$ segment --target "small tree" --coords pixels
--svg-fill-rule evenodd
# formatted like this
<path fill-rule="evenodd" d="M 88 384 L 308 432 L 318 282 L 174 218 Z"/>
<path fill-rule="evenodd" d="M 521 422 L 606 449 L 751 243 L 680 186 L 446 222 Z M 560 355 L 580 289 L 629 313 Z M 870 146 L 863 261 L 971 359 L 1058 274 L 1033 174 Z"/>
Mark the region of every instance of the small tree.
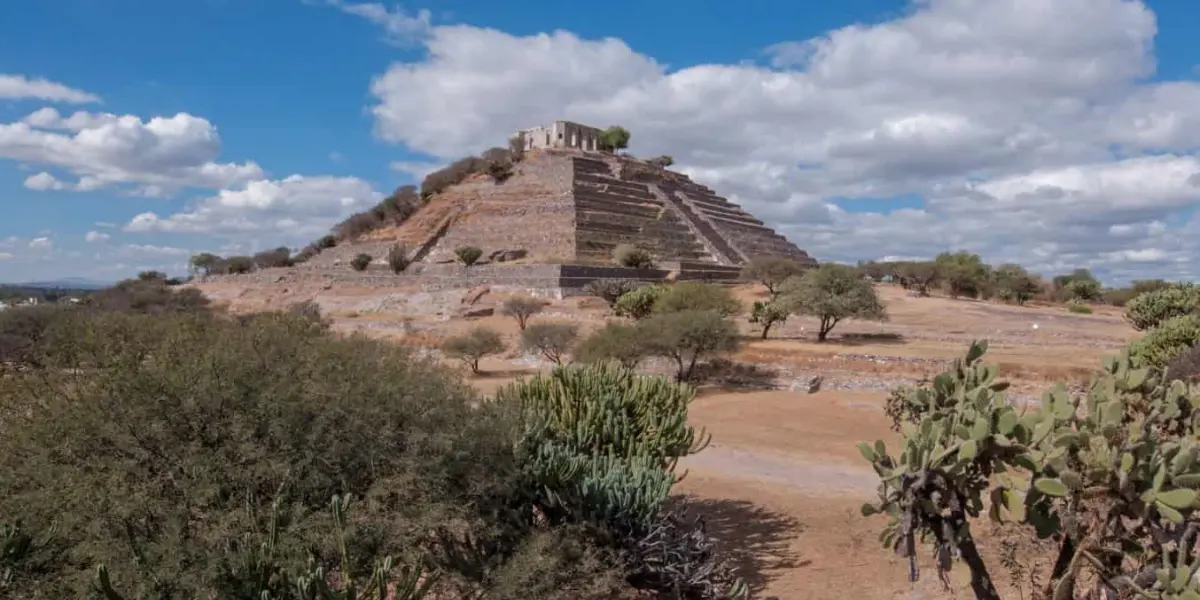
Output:
<path fill-rule="evenodd" d="M 365 271 L 372 262 L 372 258 L 370 255 L 363 253 L 359 253 L 350 262 L 350 267 L 356 271 Z"/>
<path fill-rule="evenodd" d="M 442 351 L 449 356 L 461 361 L 469 367 L 474 374 L 480 374 L 479 361 L 484 357 L 501 353 L 506 348 L 499 333 L 492 329 L 482 326 L 478 326 L 471 329 L 464 335 L 452 337 L 444 341 L 441 347 Z"/>
<path fill-rule="evenodd" d="M 455 249 L 455 254 L 458 260 L 465 266 L 469 267 L 475 264 L 483 254 L 483 252 L 480 248 L 473 246 L 462 246 Z"/>
<path fill-rule="evenodd" d="M 677 365 L 676 380 L 681 382 L 690 379 L 696 365 L 700 359 L 717 353 L 736 350 L 738 341 L 738 332 L 733 323 L 719 312 L 711 310 L 685 310 L 658 314 L 640 323 L 637 328 L 644 337 L 644 343 L 650 354 L 671 358 Z"/>
<path fill-rule="evenodd" d="M 614 306 L 615 312 L 618 316 L 628 317 L 637 320 L 641 320 L 650 316 L 657 301 L 663 296 L 667 288 L 661 285 L 646 285 L 630 291 L 620 296 Z"/>
<path fill-rule="evenodd" d="M 1069 281 L 1064 287 L 1064 289 L 1068 296 L 1068 300 L 1081 301 L 1094 301 L 1099 299 L 1101 295 L 1101 287 L 1099 282 L 1094 280 L 1081 280 Z"/>
<path fill-rule="evenodd" d="M 410 263 L 406 246 L 401 243 L 397 243 L 390 247 L 387 256 L 387 260 L 389 267 L 394 273 L 398 274 L 406 270 Z"/>
<path fill-rule="evenodd" d="M 689 281 L 671 284 L 654 304 L 654 311 L 658 313 L 665 313 L 687 311 L 712 311 L 724 317 L 732 316 L 741 312 L 742 305 L 725 286 L 700 282 Z"/>
<path fill-rule="evenodd" d="M 847 319 L 859 319 L 883 321 L 887 319 L 886 311 L 872 284 L 861 277 L 853 267 L 831 263 L 826 263 L 800 277 L 791 279 L 783 285 L 781 293 L 785 295 L 794 312 L 813 316 L 821 320 L 817 340 L 823 343 L 832 329 L 841 321 Z"/>
<path fill-rule="evenodd" d="M 544 310 L 546 303 L 538 299 L 526 296 L 512 296 L 504 301 L 501 306 L 501 314 L 515 318 L 521 331 L 525 331 L 528 320 L 531 316 Z"/>
<path fill-rule="evenodd" d="M 1001 299 L 1012 302 L 1020 306 L 1035 296 L 1040 290 L 1040 285 L 1037 278 L 1028 273 L 1025 268 L 1018 264 L 1008 263 L 998 267 L 994 273 L 995 286 Z"/>
<path fill-rule="evenodd" d="M 221 258 L 214 254 L 205 252 L 192 256 L 189 262 L 189 271 L 195 273 L 206 275 L 216 270 L 221 262 Z"/>
<path fill-rule="evenodd" d="M 902 284 L 908 289 L 916 290 L 920 296 L 928 296 L 929 288 L 935 285 L 940 279 L 942 275 L 942 270 L 940 265 L 933 261 L 912 261 L 903 263 L 897 264 L 897 272 L 901 279 Z"/>
<path fill-rule="evenodd" d="M 792 310 L 785 299 L 778 298 L 768 302 L 756 301 L 753 306 L 749 322 L 762 326 L 761 339 L 767 339 L 770 329 L 776 324 L 781 324 L 786 321 Z"/>
<path fill-rule="evenodd" d="M 788 258 L 775 256 L 766 256 L 753 258 L 743 269 L 741 275 L 743 279 L 760 282 L 766 287 L 769 294 L 773 297 L 777 295 L 779 286 L 790 277 L 802 275 L 809 267 L 797 261 Z"/>
<path fill-rule="evenodd" d="M 649 354 L 643 334 L 638 327 L 623 323 L 609 323 L 588 336 L 576 350 L 575 358 L 581 362 L 592 363 L 607 361 L 617 361 L 627 368 L 633 369 Z"/>
<path fill-rule="evenodd" d="M 627 148 L 631 137 L 630 132 L 622 127 L 614 125 L 603 131 L 600 136 L 600 149 L 605 151 L 612 152 Z"/>
<path fill-rule="evenodd" d="M 654 267 L 654 257 L 648 250 L 629 244 L 620 244 L 614 249 L 613 256 L 616 263 L 621 266 L 629 268 L 646 269 L 650 269 Z"/>
<path fill-rule="evenodd" d="M 542 356 L 558 365 L 562 364 L 563 357 L 569 353 L 578 336 L 578 326 L 568 323 L 550 323 L 535 323 L 524 329 L 521 338 L 522 349 L 527 352 L 534 351 L 539 352 Z"/>

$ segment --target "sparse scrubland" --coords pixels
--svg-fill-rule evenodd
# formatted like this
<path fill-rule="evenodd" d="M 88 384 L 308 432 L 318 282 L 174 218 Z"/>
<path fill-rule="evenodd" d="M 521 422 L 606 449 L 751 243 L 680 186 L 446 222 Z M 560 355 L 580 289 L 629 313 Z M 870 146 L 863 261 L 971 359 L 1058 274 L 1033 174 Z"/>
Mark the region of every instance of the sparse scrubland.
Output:
<path fill-rule="evenodd" d="M 228 313 L 193 287 L 173 285 L 151 272 L 72 303 L 0 311 L 0 485 L 5 496 L 1 596 L 37 599 L 105 594 L 110 598 L 347 598 L 351 582 L 359 594 L 388 587 L 392 598 L 760 598 L 772 585 L 754 561 L 766 550 L 743 529 L 710 532 L 697 518 L 705 517 L 712 465 L 734 460 L 726 449 L 705 447 L 711 433 L 725 446 L 734 424 L 706 421 L 712 389 L 704 379 L 720 369 L 761 377 L 740 361 L 783 341 L 796 357 L 853 342 L 865 326 L 886 327 L 922 302 L 985 307 L 969 297 L 1008 298 L 1005 310 L 1074 319 L 1111 319 L 1082 272 L 1048 286 L 1073 302 L 1098 308 L 1097 316 L 1046 308 L 1047 288 L 1012 264 L 991 271 L 962 253 L 921 266 L 896 267 L 900 286 L 935 298 L 909 298 L 871 280 L 872 266 L 755 264 L 757 290 L 696 282 L 647 284 L 609 279 L 588 287 L 604 314 L 596 325 L 565 319 L 557 303 L 518 295 L 497 302 L 495 317 L 440 339 L 441 357 L 460 360 L 472 375 L 408 346 L 339 333 L 339 322 L 310 301 L 250 314 Z M 884 484 L 881 496 L 864 511 L 888 514 L 884 542 L 952 578 L 959 559 L 977 598 L 1101 598 L 1096 593 L 1138 593 L 1151 598 L 1188 598 L 1193 561 L 1177 548 L 1195 543 L 1195 428 L 1197 304 L 1189 285 L 1144 285 L 1138 296 L 1124 300 L 1123 320 L 1139 330 L 1124 355 L 1099 366 L 1091 388 L 1052 384 L 1040 409 L 1004 401 L 995 368 L 983 366 L 982 345 L 938 378 L 895 387 L 883 410 L 898 431 L 860 449 Z M 483 394 L 473 386 L 513 349 L 555 364 Z M 786 525 L 762 509 L 737 527 L 777 527 L 776 536 L 805 536 L 820 523 Z M 773 417 L 752 431 L 763 441 L 798 425 Z M 1021 585 L 1008 584 L 1016 567 L 1005 548 L 1024 548 Z M 798 321 L 813 325 L 812 336 L 782 340 Z M 825 409 L 790 400 L 802 422 Z M 988 517 L 1002 524 L 1004 534 L 978 531 Z M 637 373 L 649 363 L 665 366 L 666 376 Z M 751 461 L 738 468 L 744 478 L 764 468 Z M 700 471 L 681 482 L 678 462 Z M 880 530 L 870 518 L 849 531 Z M 704 413 L 692 414 L 697 388 Z M 864 501 L 837 496 L 842 508 Z"/>

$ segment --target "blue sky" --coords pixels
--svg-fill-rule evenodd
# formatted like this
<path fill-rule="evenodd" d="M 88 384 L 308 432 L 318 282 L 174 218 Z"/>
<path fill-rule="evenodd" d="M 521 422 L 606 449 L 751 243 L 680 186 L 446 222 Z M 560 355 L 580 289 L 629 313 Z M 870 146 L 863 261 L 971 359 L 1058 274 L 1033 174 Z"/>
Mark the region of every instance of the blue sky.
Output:
<path fill-rule="evenodd" d="M 502 142 L 511 130 L 560 118 L 630 127 L 634 154 L 672 153 L 680 169 L 741 202 L 822 260 L 926 256 L 959 247 L 1049 272 L 1087 265 L 1114 282 L 1144 275 L 1191 278 L 1200 229 L 1193 215 L 1199 184 L 1200 87 L 1195 83 L 1200 45 L 1188 26 L 1200 21 L 1200 5 L 1185 1 L 1071 0 L 847 0 L 835 3 L 610 2 L 606 4 L 458 2 L 398 5 L 334 0 L 196 0 L 191 2 L 61 0 L 0 4 L 0 215 L 0 282 L 77 275 L 110 281 L 148 267 L 179 271 L 193 251 L 244 252 L 283 244 L 298 247 L 342 217 L 439 164 Z"/>

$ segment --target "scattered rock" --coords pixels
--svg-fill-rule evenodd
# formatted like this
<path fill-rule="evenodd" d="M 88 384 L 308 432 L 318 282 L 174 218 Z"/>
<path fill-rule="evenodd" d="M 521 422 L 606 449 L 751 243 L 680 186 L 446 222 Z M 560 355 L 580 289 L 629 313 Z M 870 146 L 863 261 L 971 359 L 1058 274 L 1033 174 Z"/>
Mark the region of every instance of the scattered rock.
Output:
<path fill-rule="evenodd" d="M 459 316 L 462 318 L 477 318 L 486 317 L 494 315 L 495 309 L 494 307 L 481 307 L 477 308 L 472 308 L 461 312 Z"/>
<path fill-rule="evenodd" d="M 488 262 L 498 263 L 507 262 L 522 259 L 527 257 L 529 251 L 522 249 L 507 249 L 503 250 L 497 250 L 488 255 Z"/>
<path fill-rule="evenodd" d="M 675 282 L 678 278 L 680 274 L 679 270 L 672 270 L 664 277 L 664 281 L 670 283 Z"/>
<path fill-rule="evenodd" d="M 461 301 L 462 304 L 470 306 L 474 305 L 479 301 L 481 297 L 487 294 L 491 291 L 489 286 L 483 285 L 485 286 L 478 286 L 467 291 Z"/>

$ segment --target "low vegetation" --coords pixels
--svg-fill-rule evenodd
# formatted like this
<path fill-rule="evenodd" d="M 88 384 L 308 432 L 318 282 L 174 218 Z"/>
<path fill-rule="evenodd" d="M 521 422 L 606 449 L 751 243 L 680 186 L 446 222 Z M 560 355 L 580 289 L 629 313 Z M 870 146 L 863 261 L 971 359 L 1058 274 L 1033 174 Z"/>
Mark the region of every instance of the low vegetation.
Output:
<path fill-rule="evenodd" d="M 661 285 L 644 285 L 620 295 L 613 307 L 615 315 L 640 320 L 647 318 L 653 313 L 654 307 L 667 291 L 667 286 Z"/>
<path fill-rule="evenodd" d="M 448 356 L 461 361 L 475 374 L 480 374 L 479 363 L 481 359 L 487 356 L 498 354 L 505 350 L 505 345 L 500 334 L 493 329 L 483 326 L 475 326 L 465 334 L 448 338 L 443 343 L 440 350 Z"/>
<path fill-rule="evenodd" d="M 637 367 L 648 355 L 642 329 L 634 325 L 622 323 L 609 323 L 588 336 L 575 351 L 576 359 L 584 363 L 595 363 L 607 361 L 615 361 L 630 369 Z"/>
<path fill-rule="evenodd" d="M 769 256 L 771 257 L 757 257 L 749 261 L 742 271 L 741 278 L 748 281 L 755 281 L 761 283 L 772 297 L 777 294 L 780 286 L 791 277 L 802 275 L 809 266 L 789 258 Z"/>
<path fill-rule="evenodd" d="M 369 254 L 359 253 L 350 261 L 350 266 L 353 270 L 361 272 L 366 270 L 371 264 L 373 259 Z"/>
<path fill-rule="evenodd" d="M 570 353 L 578 338 L 578 326 L 570 323 L 544 322 L 530 324 L 521 331 L 521 349 L 526 352 L 536 352 L 546 359 L 558 365 L 562 365 L 565 357 Z"/>
<path fill-rule="evenodd" d="M 474 246 L 461 246 L 454 250 L 455 255 L 460 263 L 467 267 L 473 266 L 483 255 L 482 249 Z"/>
<path fill-rule="evenodd" d="M 650 269 L 655 267 L 653 254 L 643 248 L 628 244 L 621 244 L 616 246 L 613 252 L 614 261 L 620 266 L 639 269 Z"/>
<path fill-rule="evenodd" d="M 406 246 L 401 243 L 397 243 L 389 248 L 387 256 L 387 262 L 389 267 L 393 273 L 398 274 L 403 272 L 407 269 L 411 262 Z"/>
<path fill-rule="evenodd" d="M 1177 381 L 1167 384 L 1156 368 L 1141 368 L 1127 355 L 1107 358 L 1085 394 L 1071 394 L 1062 382 L 1046 390 L 1040 410 L 1018 409 L 1003 396 L 1008 384 L 997 378 L 997 367 L 982 363 L 987 344 L 976 343 L 946 371 L 922 386 L 895 390 L 887 405 L 902 440 L 897 451 L 889 450 L 884 442 L 862 443 L 858 449 L 880 477 L 879 501 L 863 505 L 863 515 L 884 514 L 889 520 L 881 536 L 884 545 L 909 559 L 911 579 L 916 580 L 918 545 L 931 545 L 939 573 L 944 581 L 955 557 L 967 566 L 973 595 L 980 600 L 1000 599 L 992 570 L 979 552 L 968 520 L 986 515 L 991 521 L 1009 524 L 1019 534 L 1050 541 L 1056 551 L 1032 580 L 1032 597 L 1054 600 L 1080 598 L 1143 598 L 1164 600 L 1200 597 L 1200 586 L 1194 576 L 1200 564 L 1196 557 L 1197 495 L 1200 473 L 1196 444 L 1200 389 Z"/>
<path fill-rule="evenodd" d="M 529 318 L 545 309 L 547 303 L 545 301 L 532 297 L 520 295 L 515 295 L 504 300 L 500 308 L 500 313 L 506 316 L 510 316 L 514 318 L 518 324 L 519 329 L 522 331 L 526 330 Z"/>

